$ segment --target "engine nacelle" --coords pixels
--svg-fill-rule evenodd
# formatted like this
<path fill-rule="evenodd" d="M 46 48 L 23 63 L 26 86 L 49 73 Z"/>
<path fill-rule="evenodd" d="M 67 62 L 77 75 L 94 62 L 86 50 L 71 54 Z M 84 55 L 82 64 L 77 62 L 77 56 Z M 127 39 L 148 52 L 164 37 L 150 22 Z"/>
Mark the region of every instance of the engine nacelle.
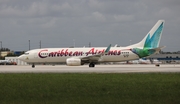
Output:
<path fill-rule="evenodd" d="M 69 66 L 78 66 L 83 65 L 81 63 L 81 59 L 76 58 L 78 59 L 74 58 L 68 58 L 70 59 L 66 59 L 66 64 Z"/>

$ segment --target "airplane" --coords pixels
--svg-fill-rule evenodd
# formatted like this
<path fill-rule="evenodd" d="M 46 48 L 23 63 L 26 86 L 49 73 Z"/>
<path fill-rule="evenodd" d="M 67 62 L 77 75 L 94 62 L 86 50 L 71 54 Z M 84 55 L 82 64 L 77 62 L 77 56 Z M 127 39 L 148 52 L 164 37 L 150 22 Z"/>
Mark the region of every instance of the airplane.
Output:
<path fill-rule="evenodd" d="M 162 64 L 162 62 L 158 61 L 160 60 L 154 59 L 152 61 L 153 64 Z"/>
<path fill-rule="evenodd" d="M 153 63 L 153 60 L 152 62 L 148 59 L 144 60 L 145 59 L 139 59 L 139 64 L 149 64 Z"/>
<path fill-rule="evenodd" d="M 8 60 L 0 60 L 0 65 L 18 65 L 14 62 L 12 62 Z"/>
<path fill-rule="evenodd" d="M 164 25 L 165 21 L 163 20 L 158 20 L 158 21 L 153 27 L 141 41 L 135 44 L 124 47 L 111 47 L 111 43 L 108 47 L 94 47 L 74 48 L 50 48 L 36 49 L 30 50 L 26 52 L 22 55 L 18 57 L 20 59 L 19 60 L 27 62 L 27 63 L 32 65 L 32 68 L 34 68 L 36 64 L 56 63 L 60 63 L 64 62 L 68 66 L 80 66 L 88 63 L 90 68 L 91 67 L 95 67 L 95 64 L 99 63 L 108 62 L 119 62 L 132 60 L 136 60 L 141 58 L 146 57 L 159 52 L 164 46 L 163 47 L 159 47 L 159 45 Z"/>
<path fill-rule="evenodd" d="M 8 60 L 0 60 L 0 65 L 2 65 L 10 63 L 10 61 Z"/>
<path fill-rule="evenodd" d="M 158 61 L 160 60 L 154 59 L 146 59 L 140 58 L 142 59 L 128 61 L 122 62 L 119 63 L 124 64 L 161 64 L 163 62 Z"/>
<path fill-rule="evenodd" d="M 151 61 L 150 60 L 138 59 L 139 60 L 135 60 L 127 61 L 127 64 L 151 64 Z"/>

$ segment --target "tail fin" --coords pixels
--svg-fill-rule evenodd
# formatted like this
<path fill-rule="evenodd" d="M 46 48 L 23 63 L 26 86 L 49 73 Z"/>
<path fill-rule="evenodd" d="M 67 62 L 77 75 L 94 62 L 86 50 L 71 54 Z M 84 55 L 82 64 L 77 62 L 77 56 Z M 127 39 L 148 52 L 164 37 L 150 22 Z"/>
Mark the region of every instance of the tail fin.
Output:
<path fill-rule="evenodd" d="M 137 48 L 143 49 L 148 48 L 150 49 L 159 47 L 159 45 L 163 29 L 164 25 L 165 20 L 164 22 L 164 20 L 159 20 L 154 26 L 148 33 L 144 38 L 143 40 L 136 44 L 128 46 L 128 47 Z"/>

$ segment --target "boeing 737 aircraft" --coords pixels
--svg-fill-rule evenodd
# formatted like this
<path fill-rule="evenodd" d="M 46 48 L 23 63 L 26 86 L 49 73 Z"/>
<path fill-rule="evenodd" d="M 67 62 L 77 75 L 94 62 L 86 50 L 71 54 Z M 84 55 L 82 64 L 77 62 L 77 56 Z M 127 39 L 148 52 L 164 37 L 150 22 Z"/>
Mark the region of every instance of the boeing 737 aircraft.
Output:
<path fill-rule="evenodd" d="M 78 66 L 82 65 L 86 63 L 89 63 L 89 67 L 95 67 L 95 64 L 105 62 L 118 62 L 131 60 L 135 60 L 141 58 L 146 57 L 159 52 L 163 47 L 159 47 L 159 45 L 164 25 L 165 20 L 159 20 L 154 26 L 143 39 L 139 42 L 135 44 L 129 46 L 123 47 L 111 47 L 111 44 L 107 47 L 103 47 L 83 48 L 52 48 L 36 49 L 25 52 L 26 53 L 20 56 L 19 55 L 19 59 L 28 63 L 31 64 L 34 69 L 36 63 L 37 64 L 56 63 L 60 63 L 64 62 L 69 66 Z"/>

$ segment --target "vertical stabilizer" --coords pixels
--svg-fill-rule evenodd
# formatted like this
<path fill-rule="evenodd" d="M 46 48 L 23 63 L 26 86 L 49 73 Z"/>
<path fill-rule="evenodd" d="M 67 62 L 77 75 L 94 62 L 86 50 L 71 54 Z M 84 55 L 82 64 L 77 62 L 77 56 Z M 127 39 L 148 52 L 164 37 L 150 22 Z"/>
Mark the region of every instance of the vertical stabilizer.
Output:
<path fill-rule="evenodd" d="M 144 38 L 143 40 L 136 44 L 128 46 L 129 47 L 135 48 L 139 48 L 143 49 L 146 48 L 150 48 L 150 49 L 159 47 L 159 45 L 163 29 L 164 25 L 165 20 L 164 22 L 164 20 L 159 20 L 154 26 L 148 33 Z"/>

